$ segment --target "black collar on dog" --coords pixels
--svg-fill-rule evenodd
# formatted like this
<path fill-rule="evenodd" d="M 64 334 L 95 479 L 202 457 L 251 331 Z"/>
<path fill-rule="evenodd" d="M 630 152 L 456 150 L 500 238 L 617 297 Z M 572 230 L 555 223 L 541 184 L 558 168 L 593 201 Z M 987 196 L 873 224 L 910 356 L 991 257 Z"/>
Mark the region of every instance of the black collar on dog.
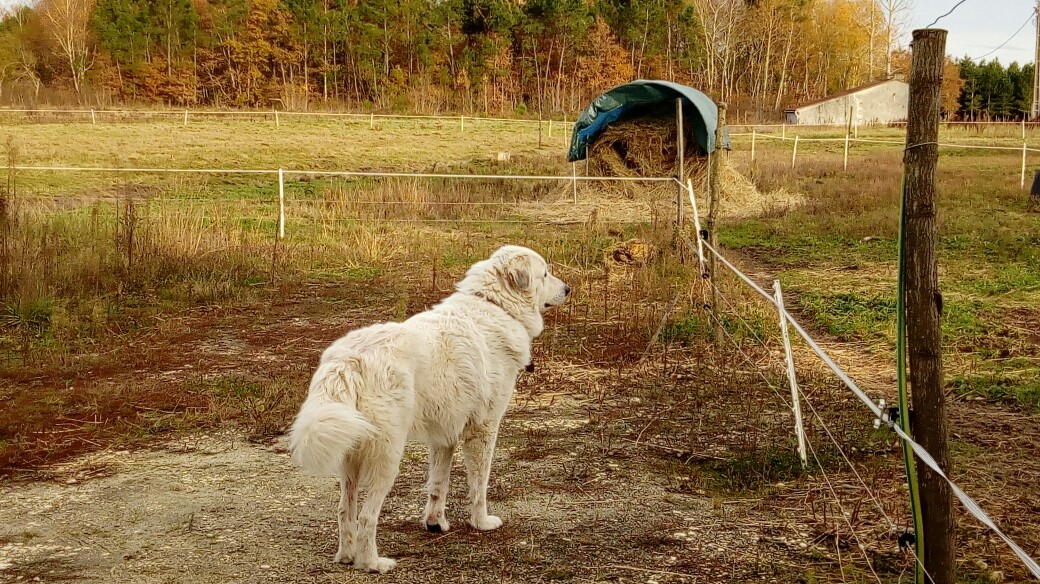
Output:
<path fill-rule="evenodd" d="M 485 295 L 483 292 L 478 291 L 473 293 L 473 295 L 486 301 L 498 307 L 504 311 L 508 315 L 515 320 L 520 321 L 514 317 L 499 304 L 499 303 Z M 533 360 L 525 366 L 525 372 L 532 373 L 536 370 L 534 365 Z"/>

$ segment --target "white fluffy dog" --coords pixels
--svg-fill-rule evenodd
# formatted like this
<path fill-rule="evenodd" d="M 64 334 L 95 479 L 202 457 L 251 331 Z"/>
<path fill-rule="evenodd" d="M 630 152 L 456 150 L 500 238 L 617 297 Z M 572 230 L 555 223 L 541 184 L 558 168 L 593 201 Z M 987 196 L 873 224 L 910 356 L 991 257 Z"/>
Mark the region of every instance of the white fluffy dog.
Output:
<path fill-rule="evenodd" d="M 513 394 L 519 372 L 531 363 L 531 343 L 543 331 L 543 311 L 565 302 L 571 288 L 551 274 L 543 257 L 525 247 L 504 246 L 487 259 L 474 264 L 456 287 L 456 292 L 436 306 L 401 323 L 384 323 L 353 331 L 326 348 L 310 384 L 309 393 L 291 429 L 290 448 L 294 463 L 313 473 L 338 477 L 342 488 L 338 512 L 339 546 L 335 562 L 352 563 L 359 569 L 384 573 L 396 566 L 395 560 L 377 555 L 376 530 L 381 507 L 397 475 L 406 439 L 424 441 L 429 447 L 428 499 L 421 521 L 432 532 L 446 532 L 450 526 L 444 512 L 454 448 L 461 443 L 468 479 L 470 525 L 479 530 L 492 530 L 502 526 L 501 518 L 488 514 L 486 496 L 491 462 L 500 423 Z M 358 489 L 367 491 L 367 498 L 358 514 Z"/>

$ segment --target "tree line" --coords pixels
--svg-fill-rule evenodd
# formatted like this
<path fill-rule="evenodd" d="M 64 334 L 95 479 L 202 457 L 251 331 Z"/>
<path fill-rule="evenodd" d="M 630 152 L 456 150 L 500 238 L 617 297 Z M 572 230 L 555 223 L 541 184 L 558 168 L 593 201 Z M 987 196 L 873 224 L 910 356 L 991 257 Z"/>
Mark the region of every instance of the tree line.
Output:
<path fill-rule="evenodd" d="M 978 63 L 966 57 L 957 62 L 963 84 L 958 101 L 958 112 L 961 119 L 971 121 L 1002 121 L 1028 119 L 1031 110 L 1034 75 L 1034 63 L 1021 66 L 1015 62 L 1005 67 L 995 60 Z"/>
<path fill-rule="evenodd" d="M 308 109 L 336 106 L 402 111 L 564 115 L 578 111 L 603 90 L 636 78 L 665 78 L 688 84 L 757 117 L 767 117 L 788 106 L 898 73 L 898 39 L 905 32 L 910 0 L 40 0 L 8 11 L 0 19 L 0 103 L 29 106 L 76 103 L 83 105 L 137 104 Z M 1022 110 L 1017 97 L 994 97 L 1006 87 L 970 68 L 968 115 L 1010 115 Z M 992 77 L 1018 79 L 1030 67 Z"/>

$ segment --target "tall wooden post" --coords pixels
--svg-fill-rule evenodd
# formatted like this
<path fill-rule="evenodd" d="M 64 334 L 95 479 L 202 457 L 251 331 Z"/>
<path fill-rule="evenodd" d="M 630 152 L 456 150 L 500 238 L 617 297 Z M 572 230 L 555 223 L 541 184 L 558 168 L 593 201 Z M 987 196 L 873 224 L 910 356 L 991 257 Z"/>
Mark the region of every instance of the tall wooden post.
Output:
<path fill-rule="evenodd" d="M 940 114 L 940 97 L 947 31 L 936 29 L 913 30 L 906 151 L 904 155 L 905 175 L 904 215 L 905 231 L 903 240 L 906 329 L 910 384 L 913 408 L 912 424 L 913 436 L 932 456 L 947 475 L 951 475 L 943 381 L 940 324 L 942 299 L 939 291 L 936 244 L 936 170 L 938 158 L 938 133 Z M 918 460 L 922 523 L 918 537 L 926 572 L 936 584 L 954 583 L 954 520 L 949 483 Z"/>
<path fill-rule="evenodd" d="M 1040 63 L 1040 19 L 1036 21 L 1036 32 L 1034 69 L 1033 98 L 1030 115 L 1030 121 L 1038 121 L 1040 118 L 1040 65 L 1035 65 Z M 1040 18 L 1040 0 L 1037 0 L 1034 11 L 1038 19 Z"/>
<path fill-rule="evenodd" d="M 717 224 L 721 200 L 720 173 L 724 150 L 723 145 L 726 110 L 726 103 L 719 103 L 717 125 L 715 135 L 715 150 L 709 154 L 709 208 L 706 226 L 709 242 L 713 249 L 718 250 L 718 243 Z M 712 284 L 711 311 L 718 311 L 718 293 L 715 279 L 717 264 L 717 258 L 713 252 L 709 258 L 708 278 Z M 717 343 L 721 343 L 723 339 L 723 331 L 716 323 L 715 330 L 715 339 Z"/>
<path fill-rule="evenodd" d="M 685 144 L 682 98 L 676 98 L 676 125 L 677 135 L 676 139 L 677 153 L 677 177 L 679 184 L 677 194 L 677 209 L 676 222 L 678 230 L 682 230 L 684 223 L 684 204 L 685 162 L 684 158 Z"/>

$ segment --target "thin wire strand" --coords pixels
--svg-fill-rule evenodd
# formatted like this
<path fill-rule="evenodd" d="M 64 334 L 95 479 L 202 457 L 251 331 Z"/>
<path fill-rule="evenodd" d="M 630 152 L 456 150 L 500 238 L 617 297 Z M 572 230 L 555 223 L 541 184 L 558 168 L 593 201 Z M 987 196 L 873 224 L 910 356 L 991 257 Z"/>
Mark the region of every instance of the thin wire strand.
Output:
<path fill-rule="evenodd" d="M 766 385 L 784 404 L 789 410 L 793 407 L 776 385 L 771 382 L 764 374 L 759 366 L 743 349 L 736 341 L 713 311 L 709 309 L 708 313 L 737 350 L 753 368 L 758 374 Z M 721 297 L 724 294 L 708 280 L 708 281 Z"/>
<path fill-rule="evenodd" d="M 978 61 L 998 51 L 1014 39 L 1025 27 L 1028 24 L 1033 20 L 1035 13 L 1031 13 L 1015 33 L 1000 45 L 994 49 L 978 57 L 973 58 L 972 61 Z"/>
<path fill-rule="evenodd" d="M 924 28 L 930 28 L 936 24 L 942 19 L 952 14 L 958 8 L 968 0 L 960 0 L 947 12 L 938 17 L 931 23 Z"/>
<path fill-rule="evenodd" d="M 852 536 L 856 541 L 858 547 L 865 560 L 868 567 L 879 584 L 882 584 L 882 580 L 875 570 L 861 539 L 854 529 L 834 488 L 810 440 L 806 439 L 806 443 L 821 473 L 845 523 L 848 527 Z"/>
<path fill-rule="evenodd" d="M 884 509 L 879 497 L 876 496 L 866 483 L 851 460 L 846 454 L 841 446 L 833 435 L 828 425 L 805 394 L 801 393 L 803 402 L 808 405 L 810 410 L 821 425 L 828 437 L 835 446 L 844 461 L 850 468 L 865 492 L 867 493 L 870 499 L 881 514 L 893 529 L 900 529 L 899 525 L 890 517 Z M 920 567 L 930 581 L 934 583 L 934 580 L 920 561 L 916 553 L 910 554 L 914 559 L 915 563 Z M 808 443 L 808 436 L 806 440 Z"/>
<path fill-rule="evenodd" d="M 842 458 L 852 471 L 857 480 L 872 502 L 887 522 L 892 529 L 899 529 L 898 525 L 887 513 L 884 509 L 879 499 L 869 487 L 843 449 L 840 444 L 834 436 L 826 422 L 820 414 L 812 404 L 807 395 L 799 389 L 799 394 L 804 402 L 822 426 L 827 436 L 835 446 Z M 768 351 L 768 347 L 765 342 L 750 325 L 736 310 L 734 304 L 712 283 L 713 287 L 723 299 L 729 307 L 732 312 L 737 316 L 754 338 L 760 342 L 770 355 L 773 355 L 772 351 Z M 930 581 L 935 582 L 922 564 L 916 554 L 912 554 L 915 562 L 919 565 Z M 775 387 L 769 386 L 774 392 L 789 408 L 792 407 Z M 819 460 L 814 453 L 814 457 L 822 472 L 824 472 Z M 723 327 L 723 330 L 736 345 L 735 341 Z M 807 434 L 805 437 L 807 444 L 811 442 Z M 763 380 L 769 385 L 768 380 L 763 376 Z M 786 367 L 786 363 L 779 363 L 784 367 Z"/>

